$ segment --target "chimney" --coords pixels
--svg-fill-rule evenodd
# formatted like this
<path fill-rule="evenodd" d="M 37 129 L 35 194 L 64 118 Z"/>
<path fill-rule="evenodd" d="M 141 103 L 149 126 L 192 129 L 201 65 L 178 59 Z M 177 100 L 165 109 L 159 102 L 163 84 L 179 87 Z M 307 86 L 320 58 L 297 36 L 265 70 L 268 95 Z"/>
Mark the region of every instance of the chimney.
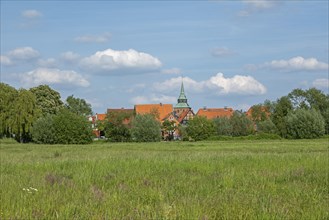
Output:
<path fill-rule="evenodd" d="M 224 109 L 227 110 L 229 108 L 226 106 L 224 106 Z"/>
<path fill-rule="evenodd" d="M 160 103 L 160 107 L 161 106 L 164 104 Z"/>
<path fill-rule="evenodd" d="M 207 110 L 207 107 L 205 106 L 204 105 L 203 110 Z"/>

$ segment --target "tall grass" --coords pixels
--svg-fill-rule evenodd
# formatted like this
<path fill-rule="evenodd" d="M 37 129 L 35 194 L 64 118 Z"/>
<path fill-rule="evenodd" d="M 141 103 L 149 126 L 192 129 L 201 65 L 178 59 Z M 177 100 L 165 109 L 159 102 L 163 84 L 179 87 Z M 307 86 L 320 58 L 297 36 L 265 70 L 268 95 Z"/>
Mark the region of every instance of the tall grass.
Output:
<path fill-rule="evenodd" d="M 292 140 L 212 142 L 124 143 L 105 143 L 101 142 L 90 145 L 52 145 L 17 144 L 9 141 L 2 142 L 0 148 L 1 173 L 0 202 L 0 219 L 329 219 L 328 166 L 328 139 L 318 140 Z"/>

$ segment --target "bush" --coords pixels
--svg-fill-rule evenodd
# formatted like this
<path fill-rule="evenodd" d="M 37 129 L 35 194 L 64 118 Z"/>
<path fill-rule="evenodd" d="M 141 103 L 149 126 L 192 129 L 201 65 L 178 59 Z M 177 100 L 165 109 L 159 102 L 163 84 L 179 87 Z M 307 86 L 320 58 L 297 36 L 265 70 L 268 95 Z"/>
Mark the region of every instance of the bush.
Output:
<path fill-rule="evenodd" d="M 236 112 L 235 111 L 230 119 L 230 120 L 232 128 L 232 135 L 235 136 L 245 136 L 253 133 L 254 131 L 254 125 L 252 121 L 244 114 Z"/>
<path fill-rule="evenodd" d="M 154 116 L 149 114 L 141 115 L 138 114 L 133 120 L 132 122 L 132 126 L 131 130 L 132 140 L 138 142 L 156 142 L 161 140 L 161 124 L 154 117 Z"/>
<path fill-rule="evenodd" d="M 274 123 L 269 119 L 266 119 L 268 120 L 258 122 L 257 125 L 257 131 L 263 133 L 275 134 L 279 132 L 278 131 Z"/>
<path fill-rule="evenodd" d="M 37 143 L 50 144 L 86 144 L 92 142 L 92 132 L 91 127 L 89 123 L 85 117 L 73 113 L 66 109 L 61 109 L 57 115 L 49 115 L 39 119 L 34 125 L 32 133 L 33 140 Z"/>
<path fill-rule="evenodd" d="M 325 123 L 321 113 L 313 109 L 309 110 L 303 109 L 298 109 L 294 112 L 290 112 L 285 118 L 287 129 L 287 136 L 288 138 L 299 139 L 306 139 L 317 138 L 323 136 L 325 132 Z"/>
<path fill-rule="evenodd" d="M 230 122 L 230 119 L 226 117 L 220 117 L 222 118 L 217 118 L 213 121 L 216 133 L 221 136 L 222 135 L 228 136 L 232 135 L 232 126 Z"/>
<path fill-rule="evenodd" d="M 215 130 L 214 131 L 214 126 L 211 120 L 210 120 L 205 117 L 196 116 L 191 120 L 188 122 L 188 126 L 186 129 L 187 135 L 195 141 L 204 140 L 208 138 L 212 135 L 214 134 Z"/>
<path fill-rule="evenodd" d="M 32 133 L 32 138 L 35 143 L 52 144 L 56 143 L 56 139 L 54 133 L 55 135 L 54 119 L 53 115 L 47 115 L 44 117 L 39 118 L 35 123 L 34 122 Z"/>

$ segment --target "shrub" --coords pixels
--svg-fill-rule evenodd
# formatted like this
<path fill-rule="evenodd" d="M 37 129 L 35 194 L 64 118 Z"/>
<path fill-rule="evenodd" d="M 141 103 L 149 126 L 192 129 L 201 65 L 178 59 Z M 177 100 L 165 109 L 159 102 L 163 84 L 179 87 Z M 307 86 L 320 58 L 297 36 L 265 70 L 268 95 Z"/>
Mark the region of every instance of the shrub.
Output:
<path fill-rule="evenodd" d="M 214 134 L 214 126 L 211 120 L 210 120 L 205 117 L 196 116 L 191 120 L 190 120 L 186 129 L 186 131 L 189 137 L 196 141 L 208 139 L 207 138 Z"/>
<path fill-rule="evenodd" d="M 253 133 L 254 131 L 254 126 L 252 121 L 244 114 L 236 112 L 235 111 L 230 119 L 230 121 L 232 128 L 232 135 L 235 136 L 245 136 Z"/>
<path fill-rule="evenodd" d="M 287 129 L 287 137 L 289 138 L 300 139 L 304 138 L 306 139 L 317 138 L 323 136 L 325 132 L 325 124 L 324 120 L 322 116 L 317 110 L 313 109 L 309 110 L 303 109 L 298 109 L 294 112 L 290 112 L 285 118 Z"/>
<path fill-rule="evenodd" d="M 275 134 L 279 132 L 278 131 L 274 123 L 269 119 L 266 119 L 268 120 L 258 122 L 257 125 L 257 131 L 263 133 Z"/>
<path fill-rule="evenodd" d="M 219 135 L 223 135 L 228 136 L 232 135 L 232 126 L 230 122 L 230 119 L 226 117 L 220 117 L 222 118 L 218 118 L 214 119 L 213 123 L 214 123 L 215 130 L 218 136 Z"/>
<path fill-rule="evenodd" d="M 133 120 L 132 123 L 131 133 L 133 141 L 140 142 L 156 142 L 161 140 L 161 125 L 154 117 L 154 116 L 149 114 L 141 115 L 138 114 Z"/>
<path fill-rule="evenodd" d="M 49 115 L 38 119 L 33 128 L 32 135 L 33 139 L 36 143 L 51 144 L 86 144 L 92 142 L 92 132 L 91 127 L 89 123 L 85 117 L 73 113 L 66 109 L 61 109 L 57 115 Z"/>
<path fill-rule="evenodd" d="M 39 143 L 48 144 L 52 144 L 56 143 L 56 139 L 54 133 L 55 135 L 54 119 L 53 115 L 47 115 L 44 117 L 39 118 L 35 123 L 34 122 L 32 133 L 32 138 L 34 142 Z"/>

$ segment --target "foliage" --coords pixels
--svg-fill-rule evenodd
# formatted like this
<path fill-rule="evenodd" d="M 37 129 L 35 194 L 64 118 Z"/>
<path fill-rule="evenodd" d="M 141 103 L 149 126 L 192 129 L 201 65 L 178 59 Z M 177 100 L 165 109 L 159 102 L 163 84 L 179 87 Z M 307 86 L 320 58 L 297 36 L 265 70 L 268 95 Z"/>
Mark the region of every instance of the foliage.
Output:
<path fill-rule="evenodd" d="M 254 125 L 252 121 L 245 115 L 247 114 L 240 113 L 236 111 L 235 111 L 230 119 L 230 121 L 232 128 L 232 135 L 235 136 L 245 136 L 253 133 L 254 131 Z"/>
<path fill-rule="evenodd" d="M 287 130 L 285 117 L 287 116 L 289 112 L 293 110 L 293 105 L 290 100 L 287 96 L 284 96 L 277 100 L 273 114 L 271 115 L 271 119 L 273 123 L 274 123 L 278 130 L 279 135 L 282 137 L 286 137 L 287 135 Z"/>
<path fill-rule="evenodd" d="M 165 120 L 162 124 L 162 130 L 164 134 L 165 136 L 166 134 L 166 140 L 169 140 L 170 141 L 174 139 L 174 133 L 177 128 L 177 126 L 176 126 L 174 121 Z"/>
<path fill-rule="evenodd" d="M 131 133 L 132 135 L 132 139 L 137 142 L 151 142 L 160 141 L 161 139 L 161 124 L 155 119 L 153 115 L 147 114 L 142 114 L 144 115 L 137 114 L 133 120 L 132 123 Z"/>
<path fill-rule="evenodd" d="M 245 136 L 212 136 L 207 139 L 207 140 L 212 141 L 238 141 L 255 140 L 279 140 L 283 139 L 279 136 L 280 135 L 274 134 L 259 132 L 259 133 L 251 135 Z"/>
<path fill-rule="evenodd" d="M 58 113 L 61 108 L 63 108 L 63 102 L 61 101 L 61 97 L 59 93 L 56 91 L 52 89 L 47 85 L 39 85 L 39 86 L 31 88 L 30 91 L 35 95 L 37 103 L 37 107 L 41 110 L 42 115 L 44 116 L 48 114 L 54 114 Z"/>
<path fill-rule="evenodd" d="M 317 110 L 313 109 L 309 110 L 305 109 L 298 109 L 294 112 L 290 112 L 285 118 L 287 127 L 287 137 L 289 138 L 300 139 L 306 139 L 317 138 L 323 136 L 325 132 L 325 125 L 324 120 L 321 114 Z"/>
<path fill-rule="evenodd" d="M 221 117 L 213 120 L 214 125 L 216 133 L 220 136 L 225 135 L 223 136 L 228 136 L 232 135 L 233 131 L 232 130 L 232 126 L 229 118 L 225 117 Z"/>
<path fill-rule="evenodd" d="M 214 126 L 211 120 L 210 120 L 205 117 L 196 116 L 191 120 L 189 122 L 186 131 L 189 137 L 196 141 L 204 140 L 213 135 L 215 131 Z"/>
<path fill-rule="evenodd" d="M 12 109 L 14 117 L 12 123 L 13 124 L 12 131 L 15 135 L 16 140 L 23 143 L 24 142 L 28 142 L 31 140 L 31 136 L 30 132 L 32 128 L 32 126 L 35 120 L 39 117 L 40 113 L 37 107 L 35 95 L 31 92 L 27 90 L 23 89 L 19 89 L 17 99 L 16 99 Z"/>
<path fill-rule="evenodd" d="M 262 121 L 266 121 L 264 120 L 268 119 L 267 113 L 266 113 L 268 110 L 266 106 L 263 106 L 259 104 L 257 105 L 255 105 L 251 107 L 251 117 L 252 121 L 257 122 L 255 123 Z"/>
<path fill-rule="evenodd" d="M 70 111 L 79 115 L 86 116 L 92 115 L 92 110 L 91 105 L 84 100 L 85 99 L 76 98 L 72 95 L 70 96 L 68 96 L 66 100 L 66 105 L 65 103 L 66 108 L 70 110 Z"/>
<path fill-rule="evenodd" d="M 57 140 L 55 134 L 56 134 L 55 131 L 54 116 L 49 114 L 50 115 L 48 115 L 41 117 L 34 123 L 32 132 L 32 136 L 33 140 L 35 143 L 44 144 L 53 144 L 57 143 Z"/>
<path fill-rule="evenodd" d="M 12 133 L 13 122 L 15 117 L 13 109 L 14 109 L 15 101 L 18 95 L 18 91 L 14 88 L 6 84 L 2 83 L 0 83 L 0 130 L 0 138 L 5 137 L 10 137 L 13 132 Z"/>
<path fill-rule="evenodd" d="M 35 127 L 33 129 L 33 139 L 36 143 L 51 144 L 87 144 L 92 142 L 92 132 L 90 124 L 84 116 L 80 116 L 66 109 L 61 109 L 57 115 L 48 115 L 41 118 L 35 123 Z"/>
<path fill-rule="evenodd" d="M 131 128 L 130 121 L 133 116 L 133 114 L 125 111 L 114 111 L 108 113 L 106 118 L 103 122 L 105 126 L 104 127 L 105 135 L 108 139 L 109 141 L 116 142 L 124 142 L 131 141 L 131 137 L 130 126 Z"/>
<path fill-rule="evenodd" d="M 257 128 L 257 132 L 273 134 L 277 134 L 278 132 L 278 131 L 274 123 L 269 119 L 266 120 L 262 121 L 261 121 L 256 124 Z"/>

